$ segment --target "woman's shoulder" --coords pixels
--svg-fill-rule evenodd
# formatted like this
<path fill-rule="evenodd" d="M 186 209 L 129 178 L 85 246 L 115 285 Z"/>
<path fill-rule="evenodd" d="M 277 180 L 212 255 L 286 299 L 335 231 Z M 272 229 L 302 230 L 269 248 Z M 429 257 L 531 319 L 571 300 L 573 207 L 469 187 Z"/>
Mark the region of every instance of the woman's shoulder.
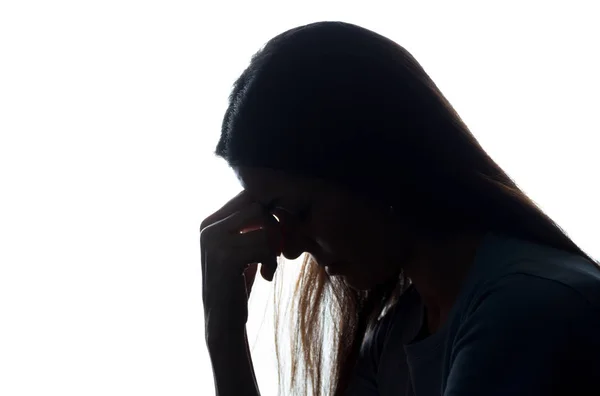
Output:
<path fill-rule="evenodd" d="M 527 298 L 521 302 L 525 304 L 538 298 L 543 302 L 559 297 L 575 303 L 586 304 L 600 312 L 600 266 L 581 256 L 546 246 L 519 239 L 502 236 L 494 236 L 489 238 L 478 260 L 476 274 L 470 280 L 470 284 L 466 288 L 471 289 L 469 305 L 471 309 L 480 301 L 493 293 L 495 295 L 501 294 L 506 298 Z"/>
<path fill-rule="evenodd" d="M 600 268 L 585 258 L 559 250 L 517 239 L 502 237 L 494 237 L 487 240 L 481 250 L 476 267 L 470 276 L 456 304 L 449 325 L 450 348 L 455 351 L 464 350 L 460 347 L 476 341 L 479 349 L 489 348 L 490 353 L 499 353 L 503 350 L 512 350 L 537 342 L 541 346 L 568 349 L 584 347 L 600 354 L 600 305 Z"/>
<path fill-rule="evenodd" d="M 600 272 L 594 264 L 582 258 L 548 250 L 530 247 L 518 253 L 508 251 L 498 252 L 498 257 L 502 256 L 504 264 L 501 271 L 492 271 L 493 276 L 482 277 L 470 299 L 465 302 L 452 322 L 446 365 L 449 372 L 446 389 L 449 394 L 475 394 L 488 384 L 497 384 L 495 391 L 505 389 L 507 395 L 517 384 L 523 389 L 538 389 L 552 382 L 571 385 L 597 378 L 596 374 L 600 367 Z M 561 373 L 560 379 L 551 378 L 552 373 Z M 496 367 L 502 367 L 505 375 L 500 376 Z"/>

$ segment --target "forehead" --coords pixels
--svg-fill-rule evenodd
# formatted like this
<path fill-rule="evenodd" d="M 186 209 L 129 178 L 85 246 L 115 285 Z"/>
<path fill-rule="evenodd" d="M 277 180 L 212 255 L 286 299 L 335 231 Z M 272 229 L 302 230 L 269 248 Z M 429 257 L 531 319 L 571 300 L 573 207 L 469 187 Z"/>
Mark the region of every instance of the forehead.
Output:
<path fill-rule="evenodd" d="M 303 177 L 277 170 L 267 168 L 247 167 L 237 167 L 233 169 L 244 189 L 248 191 L 256 200 L 264 204 L 276 199 L 284 197 L 306 197 L 307 195 L 316 193 L 319 189 L 320 182 L 315 179 Z"/>

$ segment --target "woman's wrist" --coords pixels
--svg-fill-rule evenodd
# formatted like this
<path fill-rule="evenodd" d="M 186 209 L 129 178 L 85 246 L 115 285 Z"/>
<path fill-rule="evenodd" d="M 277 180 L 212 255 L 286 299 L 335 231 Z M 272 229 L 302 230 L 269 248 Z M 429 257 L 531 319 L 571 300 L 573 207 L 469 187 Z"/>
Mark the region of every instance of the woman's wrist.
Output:
<path fill-rule="evenodd" d="M 213 369 L 217 394 L 221 396 L 232 395 L 240 396 L 243 395 L 254 396 L 260 394 L 258 388 L 249 351 L 245 329 L 233 331 L 221 332 L 207 340 L 208 349 Z"/>
<path fill-rule="evenodd" d="M 239 340 L 245 341 L 246 337 L 246 333 L 245 326 L 241 325 L 222 325 L 216 325 L 207 327 L 205 331 L 205 338 L 208 349 L 215 348 L 220 348 L 227 344 L 239 342 Z"/>

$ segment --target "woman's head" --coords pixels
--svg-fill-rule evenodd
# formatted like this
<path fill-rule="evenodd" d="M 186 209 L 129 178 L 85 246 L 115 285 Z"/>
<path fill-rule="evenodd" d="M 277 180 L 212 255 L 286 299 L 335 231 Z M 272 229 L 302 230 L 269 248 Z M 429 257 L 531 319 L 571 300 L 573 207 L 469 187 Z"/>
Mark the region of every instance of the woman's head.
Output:
<path fill-rule="evenodd" d="M 474 179 L 482 177 L 508 179 L 486 155 L 428 76 L 409 53 L 391 40 L 358 26 L 336 22 L 325 22 L 296 28 L 275 37 L 257 54 L 234 86 L 217 150 L 237 172 L 245 187 L 263 203 L 282 198 L 297 211 L 300 206 L 310 207 L 312 230 L 302 235 L 300 227 L 288 226 L 287 247 L 296 256 L 303 251 L 308 252 L 321 264 L 338 262 L 341 272 L 354 266 L 353 276 L 362 280 L 360 287 L 368 287 L 398 275 L 399 267 L 391 267 L 383 258 L 392 254 L 394 263 L 398 264 L 397 252 L 406 257 L 410 248 L 408 238 L 479 227 L 474 194 L 468 190 Z M 335 245 L 334 254 L 341 257 L 330 257 L 327 245 Z M 328 238 L 335 237 L 345 242 L 344 247 Z M 391 225 L 390 207 L 396 215 Z M 389 238 L 395 234 L 395 244 L 390 244 Z M 372 236 L 372 246 L 365 239 Z"/>
<path fill-rule="evenodd" d="M 325 180 L 338 184 L 387 206 L 400 206 L 421 203 L 423 198 L 432 199 L 431 182 L 436 178 L 447 179 L 468 169 L 485 155 L 431 80 L 412 56 L 400 46 L 385 37 L 354 25 L 332 22 L 313 24 L 288 31 L 271 40 L 252 60 L 250 65 L 235 84 L 223 124 L 222 136 L 216 151 L 233 166 L 262 167 Z"/>
<path fill-rule="evenodd" d="M 414 58 L 402 47 L 381 35 L 354 25 L 338 22 L 323 22 L 292 29 L 272 39 L 253 57 L 250 65 L 236 81 L 224 119 L 217 154 L 227 160 L 237 173 L 245 188 L 280 218 L 284 233 L 284 254 L 291 259 L 307 251 L 319 262 L 344 276 L 342 280 L 328 277 L 313 261 L 308 261 L 297 287 L 297 327 L 296 350 L 309 368 L 306 373 L 315 393 L 321 385 L 322 351 L 318 321 L 334 321 L 337 350 L 332 377 L 333 389 L 342 390 L 366 326 L 381 307 L 382 296 L 389 296 L 390 286 L 402 280 L 400 273 L 417 242 L 460 232 L 499 231 L 583 254 L 548 217 L 541 212 L 483 150 L 433 82 Z M 338 311 L 324 315 L 327 298 L 337 303 Z"/>

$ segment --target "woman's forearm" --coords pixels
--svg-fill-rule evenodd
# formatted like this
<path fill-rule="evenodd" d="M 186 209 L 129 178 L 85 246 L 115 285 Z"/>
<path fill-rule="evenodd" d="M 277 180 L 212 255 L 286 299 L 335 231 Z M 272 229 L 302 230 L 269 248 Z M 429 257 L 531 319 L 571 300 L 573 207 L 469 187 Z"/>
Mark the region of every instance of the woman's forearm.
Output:
<path fill-rule="evenodd" d="M 222 335 L 215 339 L 207 341 L 208 348 L 213 370 L 216 392 L 216 396 L 259 396 L 260 393 L 257 385 L 245 331 L 240 331 L 233 334 L 228 332 L 227 336 Z"/>

